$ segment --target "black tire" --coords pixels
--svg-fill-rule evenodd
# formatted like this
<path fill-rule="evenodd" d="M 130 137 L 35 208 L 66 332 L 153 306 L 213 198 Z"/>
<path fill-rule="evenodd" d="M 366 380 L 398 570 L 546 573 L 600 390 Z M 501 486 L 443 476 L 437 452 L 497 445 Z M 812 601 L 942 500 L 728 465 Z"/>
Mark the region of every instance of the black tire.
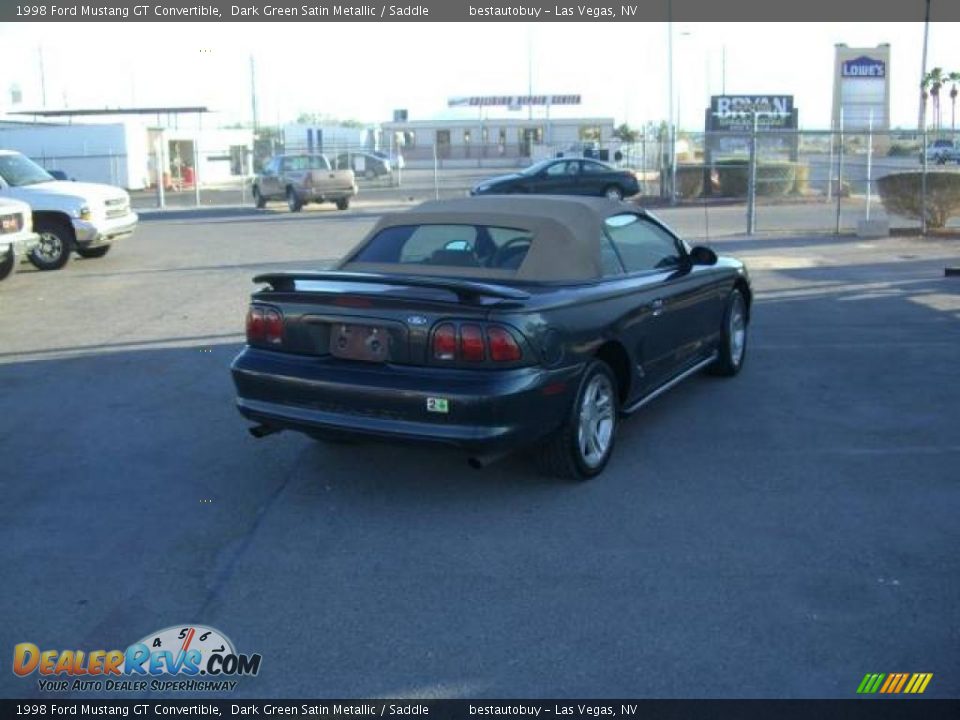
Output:
<path fill-rule="evenodd" d="M 301 211 L 304 204 L 302 200 L 292 187 L 287 188 L 286 196 L 288 207 L 291 212 L 297 212 Z"/>
<path fill-rule="evenodd" d="M 746 299 L 743 293 L 739 288 L 735 288 L 728 297 L 723 318 L 723 325 L 721 329 L 721 340 L 718 359 L 709 369 L 711 374 L 728 377 L 736 376 L 742 368 L 745 361 L 748 342 L 748 321 L 749 313 Z M 734 313 L 740 313 L 742 336 L 738 352 L 735 333 L 738 323 L 734 318 Z"/>
<path fill-rule="evenodd" d="M 68 221 L 54 218 L 44 218 L 34 222 L 34 229 L 41 239 L 40 245 L 28 254 L 30 262 L 39 269 L 44 271 L 60 269 L 66 265 L 70 258 L 71 252 L 75 245 L 75 237 L 73 229 Z"/>
<path fill-rule="evenodd" d="M 611 200 L 618 201 L 622 201 L 624 197 L 623 189 L 617 185 L 610 185 L 604 189 L 603 195 Z"/>
<path fill-rule="evenodd" d="M 261 194 L 258 186 L 254 186 L 252 190 L 254 202 L 257 209 L 264 209 L 266 205 L 266 199 Z"/>
<path fill-rule="evenodd" d="M 338 210 L 348 210 L 350 203 L 350 198 L 341 198 L 336 201 L 336 206 Z"/>
<path fill-rule="evenodd" d="M 6 252 L 0 257 L 0 281 L 4 280 L 12 275 L 17 271 L 18 259 L 11 245 Z"/>
<path fill-rule="evenodd" d="M 105 245 L 93 248 L 87 248 L 77 247 L 76 251 L 81 257 L 90 259 L 101 258 L 107 254 L 112 246 L 110 245 Z"/>
<path fill-rule="evenodd" d="M 586 368 L 576 395 L 562 426 L 544 441 L 538 450 L 538 464 L 541 472 L 547 476 L 575 480 L 587 480 L 598 475 L 603 471 L 613 452 L 619 412 L 616 378 L 608 365 L 600 360 L 594 360 Z M 585 400 L 594 387 L 595 381 L 605 388 L 608 409 L 598 421 L 597 431 L 599 432 L 599 423 L 609 421 L 604 432 L 606 440 L 603 451 L 589 457 L 590 453 L 584 448 L 584 439 L 581 435 L 581 426 L 591 423 L 583 418 L 587 407 Z"/>

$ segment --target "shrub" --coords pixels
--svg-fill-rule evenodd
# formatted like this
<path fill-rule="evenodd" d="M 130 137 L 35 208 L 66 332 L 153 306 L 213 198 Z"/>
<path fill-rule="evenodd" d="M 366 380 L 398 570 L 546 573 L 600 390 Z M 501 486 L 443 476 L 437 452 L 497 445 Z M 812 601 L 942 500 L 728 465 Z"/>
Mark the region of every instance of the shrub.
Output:
<path fill-rule="evenodd" d="M 701 165 L 678 165 L 676 169 L 676 175 L 677 195 L 682 198 L 695 198 L 699 197 L 703 194 L 704 186 L 704 167 Z"/>
<path fill-rule="evenodd" d="M 888 149 L 887 156 L 890 157 L 910 157 L 920 152 L 919 145 L 914 144 L 896 143 L 892 143 Z"/>
<path fill-rule="evenodd" d="M 912 171 L 891 174 L 877 179 L 877 184 L 884 206 L 888 213 L 896 214 L 915 219 L 920 219 L 922 211 L 922 172 Z M 960 174 L 947 171 L 933 171 L 927 173 L 927 225 L 932 228 L 943 228 L 951 217 L 960 216 Z"/>
<path fill-rule="evenodd" d="M 771 163 L 759 162 L 756 169 L 756 196 L 782 196 L 794 191 L 797 181 L 797 164 L 787 162 Z M 747 195 L 749 180 L 749 163 L 744 160 L 729 160 L 716 163 L 720 195 L 731 197 L 743 197 Z"/>

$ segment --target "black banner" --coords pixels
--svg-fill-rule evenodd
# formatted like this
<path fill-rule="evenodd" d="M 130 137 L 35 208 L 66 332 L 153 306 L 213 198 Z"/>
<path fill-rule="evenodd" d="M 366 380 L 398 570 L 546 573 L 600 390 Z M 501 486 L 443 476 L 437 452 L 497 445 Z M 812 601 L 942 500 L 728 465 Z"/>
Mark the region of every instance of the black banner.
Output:
<path fill-rule="evenodd" d="M 165 718 L 176 717 L 206 718 L 301 717 L 334 720 L 371 720 L 375 718 L 447 720 L 538 720 L 558 718 L 565 720 L 602 720 L 606 718 L 634 718 L 641 720 L 745 720 L 754 718 L 776 720 L 956 720 L 960 715 L 960 700 L 875 699 L 843 700 L 454 700 L 116 700 L 0 700 L 0 718 L 101 717 Z"/>

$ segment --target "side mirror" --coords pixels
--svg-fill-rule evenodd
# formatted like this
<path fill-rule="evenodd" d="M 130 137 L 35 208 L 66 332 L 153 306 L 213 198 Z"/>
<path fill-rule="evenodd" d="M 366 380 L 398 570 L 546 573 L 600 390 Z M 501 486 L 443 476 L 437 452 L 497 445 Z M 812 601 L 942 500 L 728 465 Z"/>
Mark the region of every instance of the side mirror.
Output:
<path fill-rule="evenodd" d="M 711 248 L 704 246 L 696 246 L 689 252 L 689 257 L 692 264 L 697 265 L 711 266 L 717 264 L 718 256 Z"/>

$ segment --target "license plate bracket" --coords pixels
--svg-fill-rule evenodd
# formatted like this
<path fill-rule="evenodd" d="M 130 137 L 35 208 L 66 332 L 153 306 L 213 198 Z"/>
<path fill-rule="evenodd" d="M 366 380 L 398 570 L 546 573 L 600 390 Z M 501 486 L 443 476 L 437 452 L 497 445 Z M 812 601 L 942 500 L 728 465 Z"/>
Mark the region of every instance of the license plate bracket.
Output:
<path fill-rule="evenodd" d="M 390 358 L 390 332 L 383 326 L 345 323 L 336 323 L 331 326 L 329 351 L 331 355 L 343 359 L 358 360 L 367 362 L 382 363 L 388 362 Z"/>

